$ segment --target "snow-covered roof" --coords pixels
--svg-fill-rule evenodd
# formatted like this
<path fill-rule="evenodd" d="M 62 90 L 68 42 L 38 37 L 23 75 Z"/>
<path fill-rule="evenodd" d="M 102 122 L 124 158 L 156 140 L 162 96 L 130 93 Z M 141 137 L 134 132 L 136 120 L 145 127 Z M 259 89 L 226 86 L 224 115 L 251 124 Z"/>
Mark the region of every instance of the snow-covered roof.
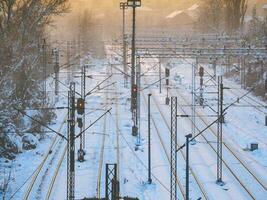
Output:
<path fill-rule="evenodd" d="M 165 17 L 168 19 L 174 18 L 175 17 L 183 12 L 183 10 L 177 10 L 179 11 L 175 11 L 170 14 L 167 16 Z"/>
<path fill-rule="evenodd" d="M 200 6 L 198 4 L 195 4 L 193 5 L 189 8 L 186 10 L 191 11 L 195 10 Z"/>

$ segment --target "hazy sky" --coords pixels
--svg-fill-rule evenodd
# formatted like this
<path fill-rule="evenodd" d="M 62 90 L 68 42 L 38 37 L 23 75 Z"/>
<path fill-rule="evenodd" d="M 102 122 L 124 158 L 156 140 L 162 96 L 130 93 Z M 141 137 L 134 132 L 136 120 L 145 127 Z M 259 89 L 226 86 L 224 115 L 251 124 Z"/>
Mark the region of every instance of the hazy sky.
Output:
<path fill-rule="evenodd" d="M 121 11 L 119 8 L 119 3 L 123 0 L 70 0 L 71 5 L 70 8 L 70 12 L 63 15 L 63 17 L 57 17 L 56 20 L 57 28 L 50 32 L 53 38 L 62 38 L 66 37 L 68 38 L 73 37 L 75 31 L 77 31 L 75 25 L 86 9 L 87 10 L 92 13 L 93 19 L 99 26 L 102 25 L 106 31 L 115 30 L 119 35 L 122 16 Z M 186 10 L 195 4 L 199 5 L 205 1 L 203 0 L 142 0 L 142 8 L 139 8 L 137 12 L 138 20 L 137 20 L 139 25 L 144 25 L 146 26 L 145 22 L 149 22 L 148 27 L 159 24 L 158 26 L 161 26 L 166 22 L 162 20 L 171 13 L 175 11 L 182 10 Z M 256 2 L 260 6 L 265 3 L 267 3 L 267 0 L 249 0 L 249 5 L 248 14 L 252 13 L 251 12 L 251 8 Z M 131 12 L 132 8 L 127 10 L 128 15 L 127 20 L 131 20 Z M 198 12 L 196 11 L 191 11 L 191 16 L 193 12 Z M 128 22 L 128 26 L 132 23 Z"/>

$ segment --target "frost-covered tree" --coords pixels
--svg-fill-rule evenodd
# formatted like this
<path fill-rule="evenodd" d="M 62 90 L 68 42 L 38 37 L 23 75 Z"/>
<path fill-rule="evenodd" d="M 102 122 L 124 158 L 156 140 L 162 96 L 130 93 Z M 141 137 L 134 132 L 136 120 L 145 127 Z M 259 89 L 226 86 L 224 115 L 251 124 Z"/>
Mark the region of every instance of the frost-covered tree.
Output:
<path fill-rule="evenodd" d="M 44 95 L 42 87 L 43 77 L 40 77 L 41 65 L 42 59 L 41 42 L 45 36 L 45 27 L 51 23 L 51 17 L 66 11 L 67 7 L 67 0 L 0 0 L 0 149 L 8 148 L 8 142 L 14 140 L 22 135 L 21 130 L 30 130 L 33 124 L 28 122 L 14 110 L 14 106 L 21 109 L 43 106 L 43 99 Z M 48 119 L 50 114 L 44 111 L 37 111 L 31 114 L 38 118 L 47 116 Z M 18 145 L 11 146 L 11 150 L 18 151 Z"/>

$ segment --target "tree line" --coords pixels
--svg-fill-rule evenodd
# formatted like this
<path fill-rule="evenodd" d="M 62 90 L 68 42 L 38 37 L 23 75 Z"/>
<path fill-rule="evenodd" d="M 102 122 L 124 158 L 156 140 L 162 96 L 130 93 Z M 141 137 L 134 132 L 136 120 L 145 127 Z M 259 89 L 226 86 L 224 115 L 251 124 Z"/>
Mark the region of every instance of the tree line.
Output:
<path fill-rule="evenodd" d="M 46 37 L 46 27 L 51 24 L 53 16 L 60 15 L 68 10 L 68 4 L 67 0 L 0 0 L 0 152 L 7 150 L 14 152 L 19 151 L 19 144 L 24 132 L 32 132 L 37 133 L 41 131 L 41 127 L 37 124 L 26 119 L 15 110 L 14 107 L 21 109 L 44 107 L 50 102 L 44 101 L 44 86 L 43 82 L 45 78 L 43 73 L 44 61 L 44 53 L 43 42 Z M 50 111 L 40 110 L 36 110 L 29 113 L 36 119 L 46 119 L 45 123 L 49 122 L 53 115 Z"/>

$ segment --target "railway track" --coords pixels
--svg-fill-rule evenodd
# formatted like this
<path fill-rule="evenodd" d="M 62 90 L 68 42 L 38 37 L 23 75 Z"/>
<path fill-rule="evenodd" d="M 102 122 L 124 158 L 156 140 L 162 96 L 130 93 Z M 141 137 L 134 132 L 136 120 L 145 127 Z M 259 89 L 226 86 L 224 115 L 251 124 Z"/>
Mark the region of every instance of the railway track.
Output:
<path fill-rule="evenodd" d="M 107 129 L 107 115 L 105 115 L 104 118 L 103 134 L 101 142 L 99 163 L 98 168 L 97 180 L 96 193 L 97 198 L 101 198 L 101 186 L 102 172 L 104 161 L 105 145 L 107 145 L 106 143 L 106 139 L 107 133 L 106 135 Z M 107 110 L 108 106 L 110 103 L 110 99 L 109 92 L 105 92 L 105 100 L 104 104 L 105 106 L 105 110 Z M 107 66 L 107 70 L 108 74 L 107 76 L 110 76 L 111 74 L 111 70 L 112 69 L 108 68 L 110 66 Z M 108 84 L 110 84 L 112 80 L 108 80 L 107 83 Z M 119 151 L 120 150 L 117 150 L 117 154 Z M 118 156 L 117 158 L 114 159 L 118 159 Z"/>
<path fill-rule="evenodd" d="M 267 196 L 267 192 L 266 187 L 267 189 L 266 183 L 261 178 L 256 176 L 255 174 L 245 163 L 230 146 L 224 143 L 223 144 L 224 151 L 225 153 L 225 149 L 230 152 L 230 156 L 231 154 L 234 158 L 234 161 L 228 162 L 224 160 L 223 161 L 224 166 L 225 166 L 238 182 L 241 186 L 244 189 L 251 199 L 258 199 L 257 197 L 259 193 L 261 197 L 262 196 Z M 233 165 L 237 162 L 236 161 L 242 166 L 244 171 L 248 174 L 246 177 L 241 177 L 235 172 L 234 171 L 239 169 L 232 169 L 233 166 L 230 166 L 231 164 Z M 217 155 L 216 151 L 216 147 L 212 144 L 209 142 L 213 140 L 211 140 L 206 138 L 207 137 L 202 136 L 202 137 L 205 141 L 212 149 L 215 153 Z M 209 125 L 209 122 L 205 119 L 197 112 L 197 117 L 201 119 L 201 121 L 205 124 L 204 128 Z M 188 103 L 186 99 L 176 90 L 175 91 L 179 97 L 182 97 L 183 101 L 189 105 L 192 103 Z M 212 132 L 216 139 L 217 135 L 216 131 L 215 131 L 212 127 L 208 129 Z M 178 104 L 179 109 L 185 114 L 187 114 L 183 108 L 179 105 Z M 196 127 L 197 131 L 201 131 L 200 128 Z M 258 188 L 255 189 L 255 182 Z M 171 95 L 172 91 L 170 91 Z M 192 123 L 191 119 L 190 120 Z"/>
<path fill-rule="evenodd" d="M 161 144 L 164 150 L 164 152 L 168 160 L 169 164 L 171 163 L 169 154 L 167 150 L 167 148 L 163 140 L 156 122 L 152 114 L 151 117 L 153 124 L 155 128 Z M 191 173 L 199 188 L 201 193 L 204 198 L 204 199 L 208 200 L 209 198 L 207 194 L 200 181 L 190 166 L 190 173 Z M 154 95 L 152 95 L 152 99 L 153 99 L 155 103 L 157 108 L 158 108 L 159 112 L 163 119 L 170 133 L 171 129 L 165 117 L 162 112 L 159 108 L 159 106 L 155 99 L 154 100 Z M 178 180 L 178 186 L 181 193 L 184 199 L 186 198 L 185 192 L 180 182 Z M 143 91 L 142 90 L 142 95 L 145 101 L 144 100 L 147 108 L 147 101 Z M 185 155 L 183 151 L 180 151 L 180 153 L 182 157 L 184 160 L 185 162 Z M 150 92 L 152 93 L 151 89 Z M 145 82 L 147 83 L 146 80 Z M 179 149 L 179 146 L 178 147 Z"/>
<path fill-rule="evenodd" d="M 104 158 L 104 154 L 106 138 L 107 121 L 107 117 L 105 114 L 104 118 L 104 122 L 103 129 L 102 133 L 103 133 L 101 142 L 100 153 L 98 169 L 97 181 L 97 185 L 96 190 L 97 198 L 101 198 L 101 181 L 102 173 Z M 105 109 L 107 109 L 108 96 L 106 93 L 105 98 Z"/>
<path fill-rule="evenodd" d="M 37 185 L 37 179 L 42 175 L 42 177 L 45 177 L 44 173 L 43 175 L 41 173 L 42 171 L 45 167 L 45 163 L 47 163 L 51 154 L 52 150 L 56 148 L 58 142 L 59 144 L 62 139 L 63 138 L 58 138 L 60 137 L 56 135 L 53 139 L 53 140 L 44 158 L 38 167 L 34 175 L 29 184 L 29 186 L 27 189 L 23 198 L 23 200 L 31 200 L 31 195 L 33 192 L 33 188 L 34 190 L 35 185 Z M 58 130 L 59 133 L 62 130 L 63 126 L 66 121 L 67 117 L 67 115 L 66 115 Z M 52 157 L 50 161 L 54 159 L 55 155 L 58 153 L 59 149 L 58 148 Z M 44 171 L 47 172 L 48 168 Z M 40 186 L 42 184 L 39 184 L 39 188 Z"/>
<path fill-rule="evenodd" d="M 118 106 L 119 102 L 118 100 L 119 98 L 118 96 L 114 96 L 115 100 L 115 105 L 116 109 L 115 107 L 116 123 L 116 153 L 117 169 L 117 180 L 120 180 L 120 163 L 121 165 L 120 160 L 120 143 L 119 124 L 120 119 L 119 116 L 120 112 L 119 114 L 119 110 Z M 118 91 L 117 84 L 116 86 L 116 91 Z"/>
<path fill-rule="evenodd" d="M 265 181 L 259 177 L 256 176 L 252 169 L 250 169 L 245 162 L 237 154 L 232 148 L 232 147 L 224 142 L 223 145 L 223 147 L 229 151 L 230 153 L 253 179 L 256 181 L 257 185 L 258 185 L 263 189 L 266 194 L 265 194 L 267 197 L 267 185 Z M 250 192 L 249 190 L 244 185 L 240 180 L 234 173 L 233 170 L 231 170 L 230 166 L 223 160 L 224 165 L 225 165 L 232 174 L 234 176 L 238 179 L 238 181 L 253 199 L 255 199 L 253 196 L 251 191 L 254 191 L 252 188 Z M 205 126 L 208 126 L 210 124 L 203 116 L 197 112 L 196 113 L 198 118 L 203 122 Z M 175 90 L 176 94 L 183 99 L 183 100 L 186 104 L 190 105 L 191 103 L 187 101 L 185 97 L 180 93 L 179 94 L 178 90 Z M 211 144 L 207 138 L 202 135 L 202 136 L 209 146 L 211 146 L 211 147 L 216 154 L 216 147 L 213 146 L 213 144 Z M 210 127 L 209 129 L 215 137 L 216 140 L 217 134 L 213 127 Z M 187 114 L 183 108 L 179 105 L 178 105 L 181 111 L 185 114 Z M 201 130 L 195 125 L 196 129 L 199 131 Z M 170 92 L 171 95 L 172 91 L 172 89 Z M 247 184 L 250 186 L 251 186 L 251 184 Z M 248 101 L 245 102 L 249 103 Z M 192 122 L 191 118 L 190 121 Z"/>
<path fill-rule="evenodd" d="M 244 101 L 249 105 L 255 109 L 255 110 L 261 114 L 262 114 L 266 115 L 267 113 L 266 111 L 267 105 L 260 102 L 252 97 L 248 96 L 246 96 L 241 100 Z M 231 91 L 233 90 L 229 90 L 227 91 L 233 95 L 238 98 L 239 97 L 244 95 L 244 93 L 243 93 L 239 90 Z M 230 83 L 228 82 L 230 81 L 227 81 L 227 85 L 230 85 L 230 87 L 234 87 L 234 85 Z M 264 111 L 257 106 L 263 107 L 261 108 L 265 108 L 265 111 Z M 256 107 L 255 105 L 256 103 Z"/>
<path fill-rule="evenodd" d="M 58 174 L 63 162 L 65 156 L 67 152 L 67 145 L 65 145 L 64 150 L 61 156 L 55 171 L 52 177 L 52 179 L 49 185 L 48 190 L 45 197 L 45 200 L 49 200 L 51 196 L 55 182 L 56 182 L 56 177 L 57 179 Z"/>
<path fill-rule="evenodd" d="M 244 180 L 242 181 L 240 176 L 236 174 L 233 169 L 233 166 L 229 166 L 232 164 L 223 159 L 223 163 L 225 167 L 226 167 L 239 183 L 242 187 L 252 199 L 256 199 L 258 200 L 258 198 L 256 197 L 258 193 L 267 195 L 267 188 L 265 183 L 257 177 L 245 163 L 237 154 L 231 147 L 224 142 L 223 145 L 224 149 L 222 150 L 226 153 L 228 150 L 229 154 L 227 155 L 232 155 L 234 159 L 234 161 L 239 163 L 239 166 L 242 166 L 244 171 L 250 176 L 246 176 L 246 180 L 250 179 L 251 180 L 246 182 L 248 183 L 244 183 Z M 207 136 L 201 135 L 202 137 L 211 148 L 217 156 L 216 149 L 216 148 L 210 141 L 215 140 L 216 141 L 217 134 L 215 130 L 211 127 L 209 129 L 215 138 L 214 137 L 211 139 L 207 139 Z M 196 116 L 203 122 L 205 126 L 209 126 L 209 122 L 201 115 L 197 112 L 196 111 Z M 185 98 L 184 96 L 180 94 L 176 89 L 175 92 L 185 103 L 190 104 Z M 178 105 L 181 111 L 185 114 L 187 114 L 187 113 L 182 107 Z M 261 187 L 255 189 L 255 184 Z M 200 130 L 195 124 L 196 129 L 200 132 Z M 253 190 L 252 188 L 248 189 L 249 186 L 253 186 Z M 251 184 L 251 181 L 254 182 L 254 184 Z M 172 91 L 169 92 L 172 93 Z M 256 195 L 255 193 L 256 190 Z"/>

